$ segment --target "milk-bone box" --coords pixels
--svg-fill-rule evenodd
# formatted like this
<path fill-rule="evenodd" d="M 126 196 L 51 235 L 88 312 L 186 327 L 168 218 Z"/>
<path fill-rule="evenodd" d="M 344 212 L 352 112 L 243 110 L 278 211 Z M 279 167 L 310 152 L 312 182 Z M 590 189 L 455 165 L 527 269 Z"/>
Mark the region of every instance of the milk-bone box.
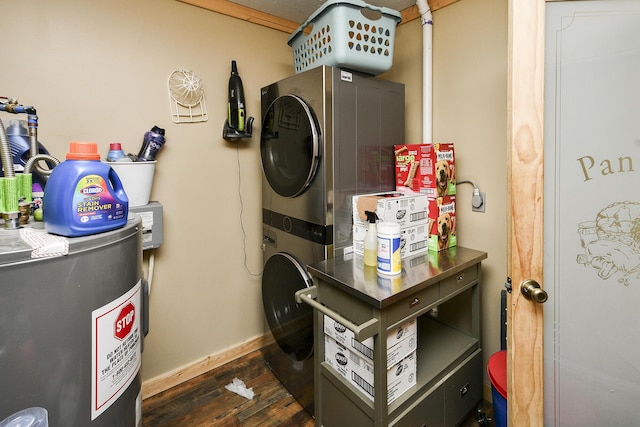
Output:
<path fill-rule="evenodd" d="M 424 194 L 431 198 L 456 195 L 456 189 L 454 143 L 435 143 L 431 144 L 394 145 L 396 176 L 396 190 L 405 193 L 417 193 Z"/>
<path fill-rule="evenodd" d="M 455 196 L 442 196 L 444 197 L 432 198 L 429 199 L 429 222 L 428 251 L 432 252 L 439 251 L 453 247 L 457 245 L 456 216 L 456 205 Z"/>

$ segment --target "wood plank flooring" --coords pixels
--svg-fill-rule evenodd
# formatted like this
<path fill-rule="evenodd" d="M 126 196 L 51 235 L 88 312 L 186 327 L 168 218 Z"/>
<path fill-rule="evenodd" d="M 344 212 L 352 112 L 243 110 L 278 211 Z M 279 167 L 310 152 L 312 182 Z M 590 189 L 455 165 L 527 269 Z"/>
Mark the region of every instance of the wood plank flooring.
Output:
<path fill-rule="evenodd" d="M 142 406 L 144 427 L 211 427 L 215 426 L 270 427 L 274 426 L 287 427 L 314 427 L 314 420 L 306 413 L 295 399 L 290 395 L 264 363 L 262 352 L 258 350 L 177 386 L 144 400 Z M 255 395 L 252 401 L 225 389 L 225 385 L 232 383 L 234 377 L 244 381 L 248 389 L 252 387 Z M 473 412 L 460 427 L 480 426 Z M 490 408 L 487 403 L 486 408 L 490 413 Z"/>

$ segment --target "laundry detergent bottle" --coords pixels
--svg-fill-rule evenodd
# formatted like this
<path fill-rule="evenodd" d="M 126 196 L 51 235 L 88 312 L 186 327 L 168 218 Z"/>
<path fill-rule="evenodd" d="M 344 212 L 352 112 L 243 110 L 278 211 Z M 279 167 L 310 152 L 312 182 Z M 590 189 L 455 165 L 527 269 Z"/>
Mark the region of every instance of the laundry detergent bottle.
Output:
<path fill-rule="evenodd" d="M 93 142 L 71 142 L 65 161 L 54 168 L 46 185 L 43 201 L 43 218 L 45 230 L 50 233 L 70 237 L 74 237 L 95 234 L 120 228 L 126 224 L 128 215 L 128 199 L 117 173 L 106 163 L 101 162 L 97 144 Z"/>

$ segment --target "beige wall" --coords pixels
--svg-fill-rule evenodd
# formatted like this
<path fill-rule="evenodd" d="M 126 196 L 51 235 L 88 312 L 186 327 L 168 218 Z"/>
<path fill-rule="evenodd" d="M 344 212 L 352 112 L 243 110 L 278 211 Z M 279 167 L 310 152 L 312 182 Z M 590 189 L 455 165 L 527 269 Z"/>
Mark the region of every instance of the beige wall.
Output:
<path fill-rule="evenodd" d="M 458 180 L 469 179 L 475 181 L 486 195 L 486 213 L 476 213 L 471 210 L 472 185 L 458 186 L 457 204 L 459 244 L 486 251 L 489 257 L 483 264 L 482 303 L 484 361 L 500 347 L 500 293 L 506 281 L 507 231 L 507 0 L 463 0 L 436 12 L 434 19 L 434 135 L 436 140 L 450 140 L 456 143 L 456 168 Z M 485 374 L 485 385 L 489 383 Z"/>
<path fill-rule="evenodd" d="M 70 140 L 97 141 L 105 155 L 110 141 L 121 141 L 126 151 L 138 152 L 144 132 L 156 125 L 166 129 L 167 142 L 159 155 L 152 196 L 164 205 L 164 243 L 156 252 L 151 298 L 151 330 L 145 342 L 143 377 L 148 380 L 263 333 L 259 274 L 262 266 L 259 137 L 259 127 L 252 140 L 232 145 L 221 138 L 226 112 L 227 88 L 231 59 L 236 59 L 246 94 L 248 114 L 260 121 L 259 88 L 293 73 L 291 52 L 285 41 L 289 35 L 172 0 L 104 0 L 88 2 L 80 0 L 36 1 L 0 0 L 4 30 L 15 37 L 6 38 L 0 51 L 0 93 L 36 107 L 40 121 L 39 138 L 52 153 L 63 160 Z M 194 71 L 203 81 L 209 116 L 207 123 L 173 124 L 166 84 L 171 71 L 182 68 Z M 3 120 L 15 117 L 3 112 Z"/>
<path fill-rule="evenodd" d="M 500 294 L 506 280 L 507 156 L 507 0 L 462 0 L 433 13 L 433 138 L 435 142 L 454 142 L 456 151 L 456 176 L 458 180 L 473 180 L 486 195 L 486 213 L 471 212 L 472 185 L 465 184 L 457 187 L 458 244 L 487 252 L 489 257 L 483 264 L 482 302 L 483 338 L 485 366 L 488 357 L 500 348 Z M 382 76 L 406 84 L 406 143 L 420 143 L 422 138 L 422 58 L 422 26 L 418 19 L 399 27 L 396 37 L 393 68 Z M 485 385 L 489 383 L 485 374 Z"/>
<path fill-rule="evenodd" d="M 4 33 L 16 36 L 4 38 L 0 70 L 0 94 L 37 107 L 40 120 L 40 139 L 53 154 L 63 159 L 70 140 L 97 141 L 105 155 L 110 141 L 121 141 L 126 151 L 137 152 L 145 131 L 156 125 L 166 129 L 167 143 L 159 155 L 152 197 L 164 204 L 164 243 L 156 252 L 151 298 L 151 330 L 144 344 L 143 379 L 150 380 L 256 337 L 262 333 L 260 274 L 262 264 L 259 135 L 260 119 L 259 90 L 263 86 L 294 73 L 286 34 L 171 0 L 34 1 L 0 0 Z M 459 244 L 489 252 L 484 268 L 485 283 L 483 289 L 485 358 L 499 347 L 499 292 L 506 277 L 506 23 L 506 0 L 464 0 L 434 13 L 434 140 L 456 142 L 458 179 L 474 179 L 487 194 L 487 212 L 471 213 L 471 186 L 458 187 Z M 398 28 L 393 70 L 380 76 L 406 84 L 406 143 L 420 142 L 422 131 L 421 59 L 422 29 L 418 19 Z M 196 124 L 172 124 L 166 85 L 170 72 L 182 68 L 194 71 L 203 81 L 210 121 Z M 236 59 L 246 94 L 248 115 L 256 117 L 254 137 L 236 145 L 222 140 L 221 134 L 226 112 L 227 84 L 231 59 Z M 14 117 L 2 112 L 3 121 Z"/>

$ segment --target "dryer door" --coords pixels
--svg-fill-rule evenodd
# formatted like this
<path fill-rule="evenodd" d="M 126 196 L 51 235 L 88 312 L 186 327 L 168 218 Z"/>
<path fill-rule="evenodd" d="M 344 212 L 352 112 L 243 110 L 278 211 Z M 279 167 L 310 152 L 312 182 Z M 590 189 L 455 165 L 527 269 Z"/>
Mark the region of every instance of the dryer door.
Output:
<path fill-rule="evenodd" d="M 313 312 L 309 305 L 302 303 L 296 303 L 294 294 L 299 290 L 312 285 L 312 280 L 305 268 L 295 257 L 287 253 L 279 252 L 270 257 L 265 264 L 262 281 L 263 304 L 267 320 L 272 333 L 276 341 L 284 353 L 296 360 L 305 360 L 313 354 Z"/>
<path fill-rule="evenodd" d="M 320 135 L 317 122 L 311 110 L 301 98 L 293 95 L 284 95 L 275 99 L 268 108 L 263 118 L 261 138 L 261 153 L 263 170 L 271 188 L 280 195 L 284 197 L 295 197 L 303 193 L 308 187 L 314 178 L 320 159 Z"/>

